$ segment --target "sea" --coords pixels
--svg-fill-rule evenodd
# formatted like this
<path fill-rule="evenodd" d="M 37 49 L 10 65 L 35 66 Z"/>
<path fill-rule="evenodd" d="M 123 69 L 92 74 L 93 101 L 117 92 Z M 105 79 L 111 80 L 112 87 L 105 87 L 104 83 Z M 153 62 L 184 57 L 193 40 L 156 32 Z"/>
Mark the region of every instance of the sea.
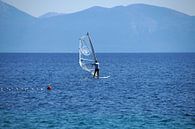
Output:
<path fill-rule="evenodd" d="M 91 74 L 81 69 L 78 62 L 78 53 L 0 53 L 0 129 L 195 129 L 195 53 L 98 53 L 97 56 L 100 63 L 100 76 L 111 76 L 108 78 L 103 78 L 97 79 L 93 78 Z M 49 84 L 52 88 L 50 91 L 47 88 Z"/>

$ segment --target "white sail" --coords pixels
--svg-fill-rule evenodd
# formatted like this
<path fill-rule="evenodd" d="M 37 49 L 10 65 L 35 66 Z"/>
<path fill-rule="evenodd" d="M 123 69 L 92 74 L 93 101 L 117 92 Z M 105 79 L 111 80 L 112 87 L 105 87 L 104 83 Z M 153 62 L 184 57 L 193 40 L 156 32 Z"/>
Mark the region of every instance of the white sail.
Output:
<path fill-rule="evenodd" d="M 82 36 L 79 41 L 79 63 L 82 69 L 91 73 L 95 72 L 94 71 L 94 66 L 91 64 L 94 64 L 97 59 L 95 53 L 91 40 L 88 33 L 87 34 L 87 35 Z"/>

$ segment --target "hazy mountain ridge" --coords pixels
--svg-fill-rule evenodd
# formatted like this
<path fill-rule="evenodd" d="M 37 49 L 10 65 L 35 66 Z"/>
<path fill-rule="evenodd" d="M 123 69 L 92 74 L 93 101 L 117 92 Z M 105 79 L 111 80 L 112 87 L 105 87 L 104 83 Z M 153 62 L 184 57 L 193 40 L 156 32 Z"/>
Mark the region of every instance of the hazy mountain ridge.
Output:
<path fill-rule="evenodd" d="M 70 14 L 65 14 L 43 18 L 35 18 L 24 13 L 5 4 L 8 8 L 3 15 L 12 14 L 13 16 L 9 15 L 9 17 L 1 17 L 0 24 L 1 29 L 0 48 L 0 52 L 13 51 L 23 51 L 40 52 L 38 51 L 47 52 L 77 52 L 78 48 L 78 41 L 79 37 L 89 31 L 92 35 L 92 39 L 94 40 L 95 49 L 100 52 L 195 52 L 195 38 L 193 35 L 195 32 L 195 17 L 184 14 L 170 9 L 142 4 L 138 4 L 126 6 L 119 6 L 111 8 L 105 8 L 96 6 L 82 11 Z M 2 4 L 0 1 L 0 12 L 2 9 Z M 9 23 L 9 26 L 4 26 L 2 25 Z M 20 14 L 22 15 L 15 15 Z M 31 20 L 24 20 L 29 19 Z"/>
<path fill-rule="evenodd" d="M 47 13 L 42 15 L 37 18 L 47 18 L 54 17 L 62 15 L 64 15 L 64 13 L 50 12 Z"/>
<path fill-rule="evenodd" d="M 26 22 L 28 22 L 36 18 L 32 16 L 31 16 L 28 14 L 19 10 L 16 8 L 1 1 L 0 2 L 0 18 L 1 22 L 3 20 L 11 20 L 9 21 L 5 21 L 8 22 L 13 22 L 12 20 L 18 21 L 17 22 L 21 20 L 22 22 L 22 20 Z"/>

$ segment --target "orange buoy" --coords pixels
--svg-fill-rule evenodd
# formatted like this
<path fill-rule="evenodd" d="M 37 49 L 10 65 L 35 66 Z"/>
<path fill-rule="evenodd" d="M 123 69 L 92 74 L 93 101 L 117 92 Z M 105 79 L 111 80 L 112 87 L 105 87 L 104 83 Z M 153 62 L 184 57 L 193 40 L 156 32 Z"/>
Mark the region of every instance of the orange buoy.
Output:
<path fill-rule="evenodd" d="M 47 90 L 51 90 L 52 89 L 51 85 L 48 85 Z"/>

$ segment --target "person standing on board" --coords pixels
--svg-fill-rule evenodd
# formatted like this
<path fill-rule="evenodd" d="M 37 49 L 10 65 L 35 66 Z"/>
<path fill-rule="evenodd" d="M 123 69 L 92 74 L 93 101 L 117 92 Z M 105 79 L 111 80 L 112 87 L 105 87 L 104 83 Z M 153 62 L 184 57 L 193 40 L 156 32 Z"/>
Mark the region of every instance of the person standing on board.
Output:
<path fill-rule="evenodd" d="M 97 60 L 96 60 L 94 64 L 93 65 L 95 66 L 95 70 L 93 75 L 94 79 L 95 77 L 99 78 L 99 64 Z"/>

